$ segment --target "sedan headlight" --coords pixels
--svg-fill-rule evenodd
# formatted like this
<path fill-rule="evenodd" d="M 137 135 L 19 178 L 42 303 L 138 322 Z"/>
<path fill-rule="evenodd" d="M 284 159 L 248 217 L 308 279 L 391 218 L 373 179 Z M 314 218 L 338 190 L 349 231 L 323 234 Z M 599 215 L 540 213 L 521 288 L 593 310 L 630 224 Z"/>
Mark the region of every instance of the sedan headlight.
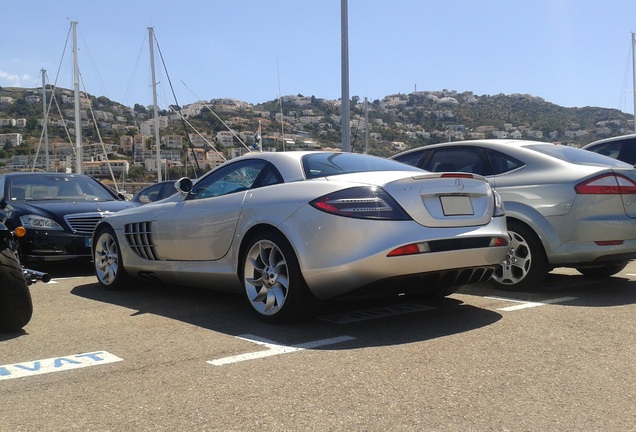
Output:
<path fill-rule="evenodd" d="M 27 229 L 48 230 L 64 230 L 64 228 L 54 221 L 48 218 L 36 215 L 30 214 L 32 215 L 25 215 L 20 217 L 21 224 Z"/>

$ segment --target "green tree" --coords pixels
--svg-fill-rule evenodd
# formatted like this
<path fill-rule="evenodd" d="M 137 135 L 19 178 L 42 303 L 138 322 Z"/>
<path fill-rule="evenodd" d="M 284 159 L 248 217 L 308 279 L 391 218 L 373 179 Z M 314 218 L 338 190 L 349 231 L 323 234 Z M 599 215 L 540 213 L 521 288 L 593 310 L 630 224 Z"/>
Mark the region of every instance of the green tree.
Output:
<path fill-rule="evenodd" d="M 147 114 L 148 112 L 147 108 L 142 105 L 138 104 L 135 104 L 133 110 L 138 113 L 141 114 Z"/>
<path fill-rule="evenodd" d="M 142 167 L 138 165 L 131 165 L 128 172 L 128 176 L 131 180 L 138 181 L 143 179 L 145 175 L 145 171 L 144 171 L 143 167 Z"/>

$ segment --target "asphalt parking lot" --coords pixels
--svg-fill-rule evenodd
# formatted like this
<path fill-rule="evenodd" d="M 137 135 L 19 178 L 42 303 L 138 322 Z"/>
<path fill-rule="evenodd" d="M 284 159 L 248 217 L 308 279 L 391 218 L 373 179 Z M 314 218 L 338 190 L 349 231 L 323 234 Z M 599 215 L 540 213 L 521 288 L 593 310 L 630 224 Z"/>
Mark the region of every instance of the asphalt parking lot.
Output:
<path fill-rule="evenodd" d="M 466 287 L 443 301 L 427 303 L 408 298 L 330 304 L 316 319 L 285 325 L 265 325 L 253 317 L 241 296 L 174 286 L 142 285 L 120 293 L 101 290 L 89 268 L 53 268 L 54 281 L 31 286 L 35 314 L 23 332 L 0 336 L 0 431 L 148 430 L 153 431 L 345 430 L 507 431 L 636 431 L 636 264 L 632 263 L 616 277 L 603 280 L 586 279 L 575 272 L 556 269 L 545 284 L 523 293 L 500 292 L 485 285 Z"/>

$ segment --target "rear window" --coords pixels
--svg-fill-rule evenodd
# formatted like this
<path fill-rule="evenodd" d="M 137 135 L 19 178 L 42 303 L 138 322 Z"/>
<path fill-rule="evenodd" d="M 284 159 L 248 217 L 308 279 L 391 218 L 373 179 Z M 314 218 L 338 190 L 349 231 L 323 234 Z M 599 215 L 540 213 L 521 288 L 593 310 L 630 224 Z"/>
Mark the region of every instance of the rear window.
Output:
<path fill-rule="evenodd" d="M 609 157 L 585 150 L 579 148 L 562 145 L 555 145 L 547 144 L 545 145 L 531 145 L 525 147 L 531 150 L 554 157 L 567 162 L 581 165 L 606 166 L 620 168 L 632 168 L 632 166 L 628 164 Z"/>
<path fill-rule="evenodd" d="M 361 172 L 384 171 L 410 171 L 421 172 L 422 170 L 418 168 L 406 165 L 397 161 L 382 158 L 368 155 L 352 153 L 318 153 L 303 156 L 302 163 L 305 176 L 308 179 L 344 174 Z"/>

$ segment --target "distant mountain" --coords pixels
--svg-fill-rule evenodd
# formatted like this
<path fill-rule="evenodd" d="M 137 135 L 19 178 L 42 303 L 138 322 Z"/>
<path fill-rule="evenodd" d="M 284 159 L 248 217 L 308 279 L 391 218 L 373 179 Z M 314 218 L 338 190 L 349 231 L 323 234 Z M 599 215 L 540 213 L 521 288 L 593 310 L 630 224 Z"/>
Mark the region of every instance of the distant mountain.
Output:
<path fill-rule="evenodd" d="M 389 95 L 380 100 L 369 101 L 366 106 L 360 98 L 353 96 L 351 106 L 351 126 L 353 151 L 360 151 L 365 144 L 366 118 L 368 118 L 368 153 L 387 156 L 399 150 L 443 141 L 482 138 L 501 138 L 508 137 L 539 140 L 579 146 L 601 138 L 633 132 L 633 115 L 613 109 L 595 107 L 565 108 L 531 95 L 476 95 L 472 93 L 441 90 Z M 283 146 L 282 129 L 288 147 L 315 147 L 338 147 L 341 140 L 340 101 L 297 95 L 282 97 L 282 104 L 277 100 L 255 105 L 230 99 L 217 99 L 181 107 L 182 113 L 188 120 L 188 125 L 215 138 L 217 132 L 227 131 L 225 123 L 237 133 L 255 133 L 260 122 L 266 145 L 271 148 Z M 20 148 L 0 149 L 0 158 L 15 154 L 28 154 L 41 138 L 42 130 L 41 124 L 42 114 L 41 89 L 0 88 L 0 134 L 21 133 L 24 143 Z M 83 132 L 88 142 L 95 142 L 100 135 L 104 142 L 117 146 L 121 135 L 136 133 L 152 114 L 152 110 L 139 104 L 131 108 L 103 97 L 90 96 L 92 111 L 86 101 L 82 103 Z M 69 134 L 64 124 L 72 126 L 73 112 L 73 92 L 59 87 L 55 92 L 55 104 L 51 107 L 49 135 L 53 139 L 68 140 Z M 171 107 L 160 114 L 170 117 L 169 126 L 160 133 L 186 136 L 194 131 L 185 129 L 174 111 L 179 107 Z M 94 126 L 95 121 L 99 126 L 99 136 Z M 11 120 L 23 119 L 15 124 Z"/>

